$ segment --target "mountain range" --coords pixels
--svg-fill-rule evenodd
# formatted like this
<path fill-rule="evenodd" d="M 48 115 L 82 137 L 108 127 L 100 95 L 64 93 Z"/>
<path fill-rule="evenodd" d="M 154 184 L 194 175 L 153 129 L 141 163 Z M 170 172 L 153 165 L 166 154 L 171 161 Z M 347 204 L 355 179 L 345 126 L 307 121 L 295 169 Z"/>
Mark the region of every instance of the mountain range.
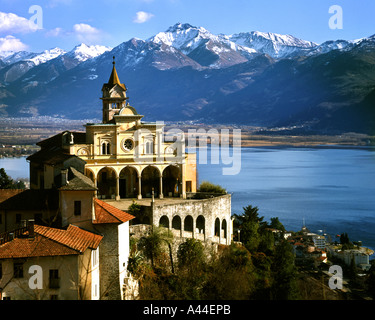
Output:
<path fill-rule="evenodd" d="M 121 81 L 127 86 L 130 104 L 148 120 L 185 121 L 270 127 L 297 127 L 309 132 L 332 133 L 353 131 L 371 133 L 375 126 L 375 36 L 354 40 L 343 40 L 329 41 L 319 44 L 291 36 L 255 31 L 229 35 L 215 35 L 204 28 L 178 23 L 146 40 L 134 38 L 113 47 L 79 45 L 69 52 L 56 48 L 39 53 L 21 52 L 0 52 L 0 117 L 13 117 L 46 115 L 71 119 L 101 118 L 101 86 L 108 81 L 112 65 L 112 57 L 115 56 L 117 70 Z"/>

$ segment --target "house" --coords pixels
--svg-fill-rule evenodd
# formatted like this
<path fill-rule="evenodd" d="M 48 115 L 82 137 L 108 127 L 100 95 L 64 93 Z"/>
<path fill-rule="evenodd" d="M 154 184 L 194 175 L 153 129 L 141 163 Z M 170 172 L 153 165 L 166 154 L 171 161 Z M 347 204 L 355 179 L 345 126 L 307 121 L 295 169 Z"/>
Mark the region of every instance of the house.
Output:
<path fill-rule="evenodd" d="M 99 245 L 103 239 L 102 235 L 84 230 L 71 224 L 65 229 L 59 229 L 36 225 L 31 219 L 26 227 L 15 230 L 11 233 L 0 235 L 3 239 L 0 243 L 0 299 L 5 300 L 44 300 L 48 299 L 55 300 L 95 300 L 100 298 L 99 285 Z M 35 288 L 30 283 L 35 284 L 32 278 L 36 270 L 41 273 L 40 287 Z"/>

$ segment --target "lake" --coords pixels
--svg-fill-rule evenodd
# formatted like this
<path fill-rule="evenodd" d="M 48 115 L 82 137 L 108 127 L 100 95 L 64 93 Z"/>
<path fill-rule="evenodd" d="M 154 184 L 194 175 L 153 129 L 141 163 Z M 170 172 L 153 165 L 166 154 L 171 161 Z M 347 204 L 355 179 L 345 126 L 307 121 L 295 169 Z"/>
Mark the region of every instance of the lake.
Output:
<path fill-rule="evenodd" d="M 239 214 L 243 212 L 242 208 L 248 205 L 258 206 L 260 216 L 264 216 L 264 220 L 269 221 L 271 217 L 278 217 L 288 230 L 296 231 L 300 230 L 304 223 L 313 233 L 322 230 L 335 239 L 335 235 L 347 232 L 351 241 L 362 241 L 364 246 L 375 249 L 375 148 L 363 148 L 359 147 L 347 148 L 318 148 L 280 148 L 264 147 L 262 148 L 241 148 L 241 169 L 240 174 L 231 176 L 222 174 L 222 168 L 228 165 L 210 163 L 210 154 L 208 150 L 208 164 L 198 164 L 198 177 L 200 182 L 206 180 L 224 187 L 232 194 L 232 213 Z M 4 167 L 7 173 L 14 179 L 21 177 L 29 177 L 28 164 L 24 158 L 2 158 L 0 162 L 0 167 Z"/>
<path fill-rule="evenodd" d="M 206 180 L 224 187 L 232 196 L 232 213 L 241 214 L 245 206 L 250 205 L 259 207 L 259 216 L 264 216 L 264 220 L 269 221 L 271 217 L 277 217 L 288 230 L 296 231 L 300 230 L 304 222 L 309 231 L 316 232 L 322 230 L 331 236 L 334 241 L 336 234 L 347 232 L 351 241 L 362 241 L 363 245 L 375 250 L 375 148 L 278 148 L 241 148 L 241 173 L 233 176 L 222 174 L 222 169 L 225 165 L 198 164 L 199 182 Z"/>

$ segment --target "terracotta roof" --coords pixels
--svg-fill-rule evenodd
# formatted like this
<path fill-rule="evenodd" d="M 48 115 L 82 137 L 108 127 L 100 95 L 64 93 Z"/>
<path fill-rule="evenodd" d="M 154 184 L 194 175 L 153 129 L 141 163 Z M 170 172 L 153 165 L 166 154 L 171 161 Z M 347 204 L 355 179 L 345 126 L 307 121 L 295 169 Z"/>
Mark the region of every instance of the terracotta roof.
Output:
<path fill-rule="evenodd" d="M 16 195 L 25 191 L 24 189 L 0 189 L 0 203 L 1 203 Z"/>
<path fill-rule="evenodd" d="M 6 195 L 10 195 L 8 198 L 0 202 L 0 210 L 24 210 L 28 211 L 33 210 L 57 210 L 59 206 L 59 200 L 58 193 L 55 189 L 45 190 L 30 189 L 26 189 L 21 192 L 14 192 L 13 196 L 10 196 L 13 193 L 9 193 L 4 190 L 0 190 L 0 194 L 6 193 L 0 197 L 2 198 Z"/>
<path fill-rule="evenodd" d="M 71 225 L 65 230 L 35 225 L 34 230 L 35 236 L 32 238 L 28 238 L 26 233 L 24 238 L 17 238 L 0 246 L 0 259 L 15 258 L 38 257 L 69 255 L 77 255 L 89 248 L 96 249 L 104 236 L 97 234 L 82 229 L 76 226 Z"/>
<path fill-rule="evenodd" d="M 119 223 L 123 223 L 131 220 L 135 218 L 135 217 L 103 201 L 96 198 L 95 199 L 94 203 L 95 211 L 95 220 L 93 220 L 93 224 Z"/>

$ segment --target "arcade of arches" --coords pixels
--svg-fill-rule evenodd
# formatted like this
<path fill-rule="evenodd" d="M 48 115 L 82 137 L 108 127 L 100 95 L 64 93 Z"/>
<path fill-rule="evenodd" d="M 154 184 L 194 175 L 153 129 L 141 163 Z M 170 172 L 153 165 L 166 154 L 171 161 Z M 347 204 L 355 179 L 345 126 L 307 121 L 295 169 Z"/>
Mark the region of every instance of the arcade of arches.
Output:
<path fill-rule="evenodd" d="M 109 166 L 102 167 L 95 173 L 93 169 L 86 167 L 86 174 L 96 185 L 98 189 L 97 194 L 98 198 L 107 199 L 114 199 L 137 198 L 139 199 L 152 197 L 152 192 L 154 192 L 154 196 L 159 198 L 170 197 L 180 197 L 182 194 L 182 177 L 181 166 L 172 164 L 161 168 L 153 165 L 148 165 L 143 167 L 128 165 L 124 167 L 120 168 Z"/>

